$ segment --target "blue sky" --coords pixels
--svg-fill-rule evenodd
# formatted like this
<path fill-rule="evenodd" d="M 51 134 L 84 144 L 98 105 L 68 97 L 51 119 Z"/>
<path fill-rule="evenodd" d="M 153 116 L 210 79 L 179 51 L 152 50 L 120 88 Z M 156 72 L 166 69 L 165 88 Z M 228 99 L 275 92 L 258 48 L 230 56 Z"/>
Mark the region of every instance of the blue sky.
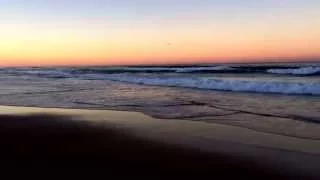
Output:
<path fill-rule="evenodd" d="M 173 17 L 178 13 L 194 13 L 201 16 L 201 14 L 229 13 L 233 13 L 234 16 L 251 13 L 261 14 L 262 13 L 270 13 L 279 11 L 290 11 L 290 9 L 298 9 L 313 8 L 319 5 L 320 2 L 316 0 L 243 0 L 219 0 L 221 1 L 213 0 L 89 0 L 80 0 L 76 1 L 66 0 L 40 0 L 0 0 L 0 11 L 19 13 L 32 16 L 42 16 L 42 18 L 51 18 L 49 17 L 62 18 L 68 16 L 81 18 L 96 17 L 113 17 L 133 19 L 136 18 L 143 18 L 143 16 Z"/>

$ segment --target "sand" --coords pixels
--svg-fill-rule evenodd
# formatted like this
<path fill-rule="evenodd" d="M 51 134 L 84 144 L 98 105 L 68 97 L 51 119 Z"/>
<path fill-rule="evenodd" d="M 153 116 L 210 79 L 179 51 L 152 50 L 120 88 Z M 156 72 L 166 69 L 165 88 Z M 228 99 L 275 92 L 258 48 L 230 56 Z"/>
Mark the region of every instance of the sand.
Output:
<path fill-rule="evenodd" d="M 171 120 L 156 119 L 141 113 L 121 111 L 99 110 L 88 110 L 45 108 L 39 108 L 0 106 L 1 131 L 0 129 L 2 158 L 21 163 L 42 161 L 40 162 L 47 164 L 54 162 L 62 164 L 74 164 L 84 166 L 89 165 L 82 160 L 95 162 L 99 161 L 109 165 L 114 169 L 127 169 L 140 168 L 156 171 L 172 170 L 185 173 L 191 172 L 212 172 L 215 177 L 226 177 L 237 176 L 272 179 L 279 178 L 320 178 L 320 141 L 316 140 L 291 137 L 259 132 L 244 128 L 218 124 L 175 119 Z"/>

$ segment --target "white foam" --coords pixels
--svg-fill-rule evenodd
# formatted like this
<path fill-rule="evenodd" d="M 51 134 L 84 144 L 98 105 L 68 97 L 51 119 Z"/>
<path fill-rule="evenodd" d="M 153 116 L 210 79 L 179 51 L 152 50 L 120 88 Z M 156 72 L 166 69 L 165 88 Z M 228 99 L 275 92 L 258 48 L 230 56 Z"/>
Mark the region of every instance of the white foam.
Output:
<path fill-rule="evenodd" d="M 47 70 L 49 69 L 38 70 L 23 69 L 19 70 L 16 70 L 10 73 L 13 73 L 23 75 L 34 75 L 42 77 L 53 77 L 51 78 L 58 77 L 71 77 L 71 74 L 62 70 L 63 69 L 53 69 Z"/>
<path fill-rule="evenodd" d="M 230 91 L 249 92 L 272 93 L 293 94 L 301 94 L 320 95 L 320 83 L 309 83 L 293 82 L 271 81 L 256 81 L 242 80 L 220 79 L 212 79 L 193 77 L 168 77 L 148 77 L 121 75 L 104 76 L 105 79 L 126 82 L 149 85 L 168 86 L 182 87 L 193 88 L 205 89 L 218 90 Z"/>
<path fill-rule="evenodd" d="M 271 69 L 267 70 L 268 73 L 281 74 L 285 74 L 302 75 L 311 75 L 316 73 L 320 73 L 320 67 L 300 67 L 302 68 L 290 69 Z"/>
<path fill-rule="evenodd" d="M 157 73 L 158 72 L 166 71 L 168 72 L 185 73 L 201 71 L 208 71 L 212 70 L 213 71 L 226 70 L 230 70 L 234 69 L 228 66 L 211 66 L 207 67 L 123 67 L 117 68 L 119 67 L 113 68 L 94 68 L 91 70 L 104 70 L 107 74 L 108 70 L 113 71 L 118 71 L 119 73 L 124 72 L 122 73 L 129 72 L 133 72 L 131 71 L 139 72 L 143 72 L 148 71 Z"/>
<path fill-rule="evenodd" d="M 213 67 L 198 67 L 182 68 L 177 68 L 175 69 L 177 73 L 181 73 L 184 72 L 182 73 L 192 72 L 201 71 L 214 70 L 212 71 L 217 70 L 217 71 L 220 70 L 230 70 L 234 69 L 228 66 L 215 66 Z"/>
<path fill-rule="evenodd" d="M 129 67 L 125 68 L 114 68 L 120 70 L 121 70 L 125 72 L 126 71 L 155 71 L 153 72 L 162 71 L 171 70 L 175 70 L 175 68 L 165 67 L 138 67 L 136 68 L 132 67 Z"/>

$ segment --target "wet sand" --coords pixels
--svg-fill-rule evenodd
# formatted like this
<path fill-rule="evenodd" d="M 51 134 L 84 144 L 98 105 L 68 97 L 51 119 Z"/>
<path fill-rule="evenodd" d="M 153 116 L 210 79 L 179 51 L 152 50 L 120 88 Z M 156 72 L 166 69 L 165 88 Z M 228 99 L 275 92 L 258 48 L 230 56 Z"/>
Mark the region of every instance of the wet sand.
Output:
<path fill-rule="evenodd" d="M 184 120 L 163 120 L 149 117 L 140 113 L 96 110 L 50 109 L 0 106 L 0 126 L 1 160 L 9 162 L 23 164 L 37 163 L 43 166 L 57 164 L 70 167 L 87 167 L 100 166 L 98 162 L 102 163 L 106 172 L 117 170 L 124 172 L 134 169 L 158 173 L 170 171 L 187 175 L 191 173 L 209 173 L 213 177 L 239 177 L 265 179 L 278 179 L 287 178 L 291 179 L 312 178 L 320 178 L 320 142 L 316 140 L 305 139 L 283 136 L 259 132 L 243 128 L 202 122 L 195 122 Z"/>
<path fill-rule="evenodd" d="M 64 79 L 52 79 L 24 76 L 7 76 L 5 75 L 0 77 L 0 105 L 57 108 L 65 108 L 115 110 L 141 112 L 156 118 L 167 119 L 181 119 L 234 126 L 248 128 L 256 131 L 308 139 L 320 140 L 320 111 L 320 96 L 297 96 L 273 94 L 245 93 L 210 91 L 183 88 L 148 86 L 109 81 L 107 80 L 83 80 L 70 78 Z"/>

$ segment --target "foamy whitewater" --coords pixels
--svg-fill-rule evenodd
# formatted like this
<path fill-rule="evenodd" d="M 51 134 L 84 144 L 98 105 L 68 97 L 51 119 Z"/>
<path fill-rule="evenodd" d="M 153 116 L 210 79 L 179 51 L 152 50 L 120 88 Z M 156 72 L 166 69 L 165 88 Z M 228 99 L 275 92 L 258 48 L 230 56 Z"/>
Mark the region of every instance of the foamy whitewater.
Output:
<path fill-rule="evenodd" d="M 0 104 L 12 106 L 26 106 L 85 109 L 105 109 L 143 112 L 148 115 L 162 119 L 174 119 L 198 121 L 202 121 L 242 127 L 261 132 L 316 140 L 320 140 L 320 84 L 319 63 L 305 64 L 287 63 L 285 64 L 236 64 L 157 66 L 111 67 L 54 67 L 6 68 L 0 68 Z"/>
<path fill-rule="evenodd" d="M 265 81 L 234 80 L 213 79 L 199 78 L 159 78 L 137 77 L 131 77 L 124 75 L 115 76 L 107 77 L 106 79 L 133 83 L 149 85 L 171 86 L 180 87 L 194 88 L 205 89 L 217 90 L 230 91 L 250 92 L 273 93 L 298 94 L 320 95 L 320 83 L 313 83 L 287 82 Z"/>
<path fill-rule="evenodd" d="M 290 69 L 271 69 L 267 71 L 268 73 L 283 74 L 301 75 L 307 75 L 320 74 L 320 67 L 300 67 L 302 68 Z"/>
<path fill-rule="evenodd" d="M 52 79 L 57 78 L 88 79 L 89 80 L 108 80 L 156 86 L 168 86 L 173 87 L 204 89 L 209 90 L 243 92 L 269 93 L 308 95 L 320 95 L 320 64 L 316 63 L 310 64 L 288 64 L 251 64 L 217 65 L 173 66 L 147 66 L 141 67 L 137 66 L 133 67 L 99 67 L 77 68 L 21 68 L 1 69 L 1 74 L 32 77 L 33 76 Z"/>

